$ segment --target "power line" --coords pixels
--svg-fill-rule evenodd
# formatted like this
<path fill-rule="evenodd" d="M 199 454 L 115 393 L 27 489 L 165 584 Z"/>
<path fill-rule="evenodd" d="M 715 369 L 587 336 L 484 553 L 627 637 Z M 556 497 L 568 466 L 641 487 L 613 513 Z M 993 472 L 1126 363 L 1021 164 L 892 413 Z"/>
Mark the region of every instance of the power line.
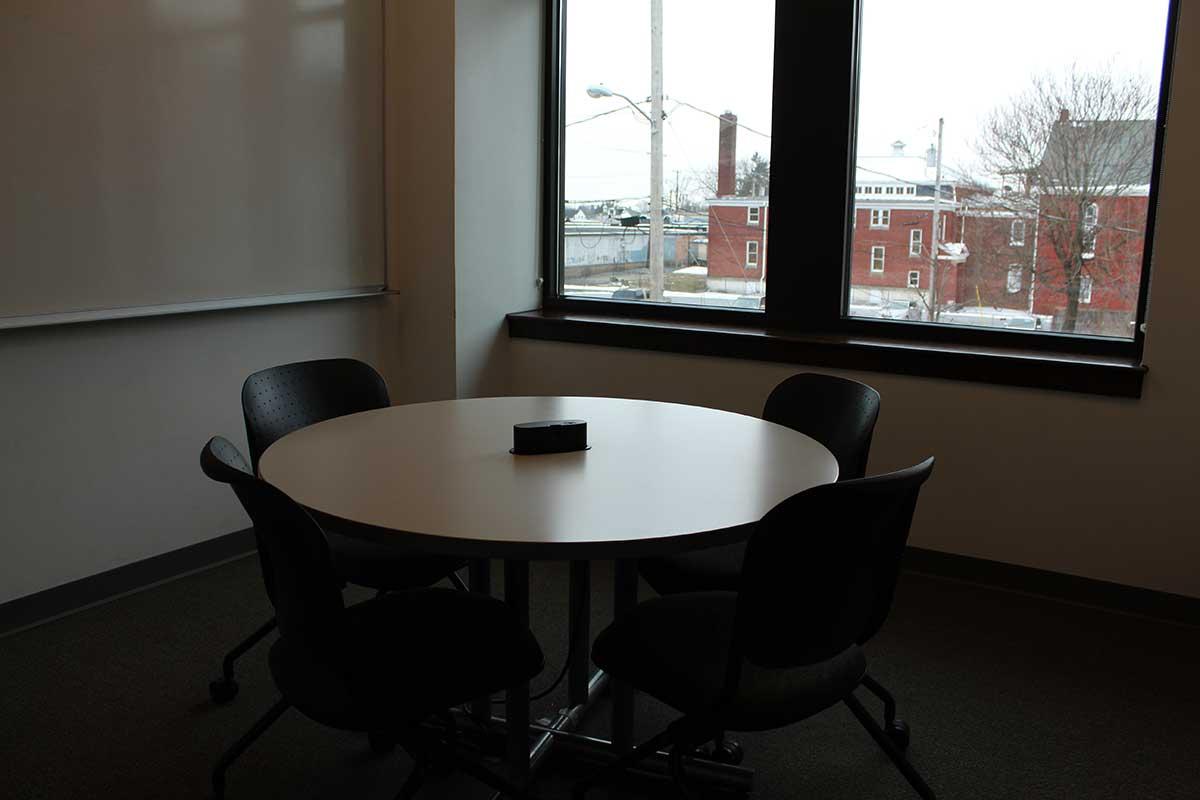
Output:
<path fill-rule="evenodd" d="M 686 107 L 719 120 L 722 120 L 722 116 L 689 103 L 675 98 L 671 98 L 677 105 Z M 756 135 L 761 136 L 767 139 L 771 139 L 771 135 L 762 132 L 741 123 L 737 121 L 736 126 Z"/>
<path fill-rule="evenodd" d="M 616 108 L 598 113 L 572 122 L 566 123 L 564 127 L 569 127 L 591 121 L 595 119 L 627 110 L 627 106 L 621 106 Z"/>

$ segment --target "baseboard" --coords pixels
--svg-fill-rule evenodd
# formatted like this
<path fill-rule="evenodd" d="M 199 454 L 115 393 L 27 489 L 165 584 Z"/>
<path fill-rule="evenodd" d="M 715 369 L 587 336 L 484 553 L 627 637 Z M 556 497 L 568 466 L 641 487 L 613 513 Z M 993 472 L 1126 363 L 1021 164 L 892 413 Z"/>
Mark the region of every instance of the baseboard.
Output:
<path fill-rule="evenodd" d="M 1000 562 L 918 548 L 908 547 L 902 565 L 906 571 L 920 573 L 1029 594 L 1182 624 L 1200 626 L 1200 599 L 1164 592 Z"/>
<path fill-rule="evenodd" d="M 1200 626 L 1200 599 L 1017 565 L 918 548 L 908 547 L 902 564 L 906 571 L 1025 593 L 1188 625 Z M 0 637 L 142 589 L 252 553 L 255 548 L 253 530 L 249 528 L 0 604 Z"/>
<path fill-rule="evenodd" d="M 65 615 L 253 552 L 255 548 L 253 529 L 247 528 L 59 586 L 0 604 L 0 637 Z"/>

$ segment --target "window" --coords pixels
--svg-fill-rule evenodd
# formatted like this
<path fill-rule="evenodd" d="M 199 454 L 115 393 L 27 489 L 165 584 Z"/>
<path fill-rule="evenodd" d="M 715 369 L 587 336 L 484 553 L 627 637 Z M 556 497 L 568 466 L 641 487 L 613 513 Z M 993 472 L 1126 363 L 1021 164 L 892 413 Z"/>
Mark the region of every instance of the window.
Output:
<path fill-rule="evenodd" d="M 549 309 L 602 311 L 619 286 L 644 290 L 645 301 L 621 300 L 621 314 L 671 321 L 755 321 L 792 335 L 827 334 L 1095 355 L 1140 359 L 1164 118 L 1161 100 L 1169 88 L 1176 0 L 1128 0 L 1078 26 L 1080 0 L 1042 0 L 1036 27 L 991 0 L 960 0 L 953 16 L 929 14 L 923 0 L 815 0 L 811 3 L 748 0 L 735 4 L 623 1 L 550 0 L 547 66 L 543 305 Z M 884 312 L 894 289 L 907 290 L 911 261 L 885 272 L 886 248 L 906 245 L 890 227 L 892 209 L 900 212 L 911 258 L 931 255 L 923 234 L 938 219 L 936 258 L 918 268 L 922 299 L 903 320 Z M 949 73 L 939 73 L 939 91 L 908 93 L 896 104 L 896 86 L 928 84 L 928 61 L 912 52 L 911 41 L 961 41 L 965 35 L 979 52 L 1005 52 L 1005 59 L 959 59 Z M 1072 274 L 1081 264 L 1103 286 L 1104 314 L 1077 315 L 1068 300 Z M 815 75 L 803 104 L 772 107 L 776 75 Z M 1035 309 L 1027 330 L 1008 327 L 1013 305 Z M 1106 86 L 1136 88 L 1124 107 L 1106 103 Z M 976 123 L 1016 106 L 1028 112 L 994 127 Z M 1020 275 L 1010 274 L 1013 246 L 1025 247 Z M 857 105 L 813 124 L 812 109 L 834 109 Z M 757 249 L 748 245 L 745 227 L 758 215 Z M 739 301 L 770 294 L 762 313 Z M 772 270 L 765 265 L 765 236 L 771 235 Z M 1058 99 L 1037 106 L 1038 86 Z M 713 42 L 738 43 L 713 58 Z M 1095 96 L 1069 93 L 1099 86 Z M 1006 128 L 1018 135 L 997 141 Z M 772 141 L 788 143 L 773 154 Z"/>
<path fill-rule="evenodd" d="M 755 205 L 747 209 L 747 225 L 760 225 L 760 217 L 761 209 Z"/>
<path fill-rule="evenodd" d="M 917 227 L 910 230 L 909 241 L 909 256 L 917 257 L 922 254 L 922 243 L 923 231 Z"/>
<path fill-rule="evenodd" d="M 1079 290 L 1079 304 L 1090 304 L 1092 301 L 1093 279 L 1089 276 L 1081 276 Z"/>
<path fill-rule="evenodd" d="M 912 270 L 908 272 L 907 284 L 907 288 L 912 289 L 920 289 L 920 272 L 916 270 Z"/>
<path fill-rule="evenodd" d="M 1023 268 L 1019 265 L 1013 265 L 1008 270 L 1006 282 L 1006 291 L 1010 294 L 1014 294 L 1021 291 L 1023 282 Z"/>
<path fill-rule="evenodd" d="M 1099 215 L 1099 205 L 1093 202 L 1086 207 L 1083 216 L 1081 237 L 1082 259 L 1090 260 L 1095 258 L 1096 244 Z"/>
<path fill-rule="evenodd" d="M 1025 221 L 1021 219 L 1016 219 L 1011 222 L 1010 229 L 1010 237 L 1009 244 L 1012 246 L 1023 246 L 1025 242 Z"/>
<path fill-rule="evenodd" d="M 759 258 L 759 242 L 754 240 L 746 241 L 746 252 L 745 264 L 747 269 L 758 268 Z"/>

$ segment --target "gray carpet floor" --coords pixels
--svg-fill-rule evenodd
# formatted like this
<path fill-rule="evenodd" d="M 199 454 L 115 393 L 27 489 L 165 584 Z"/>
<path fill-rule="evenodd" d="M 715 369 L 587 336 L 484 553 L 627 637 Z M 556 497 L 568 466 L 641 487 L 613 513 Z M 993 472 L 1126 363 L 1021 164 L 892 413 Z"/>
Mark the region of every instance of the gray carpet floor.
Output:
<path fill-rule="evenodd" d="M 910 758 L 942 798 L 1122 798 L 1200 799 L 1200 630 L 912 574 L 903 577 L 891 619 L 868 649 L 872 672 L 895 692 L 913 732 Z M 239 662 L 240 694 L 232 704 L 216 708 L 207 698 L 207 681 L 217 673 L 222 652 L 270 615 L 254 560 L 247 557 L 0 639 L 0 798 L 207 798 L 208 774 L 215 757 L 275 700 L 262 645 Z M 364 737 L 326 729 L 291 711 L 230 769 L 228 798 L 393 798 L 410 765 L 402 753 L 382 758 L 371 755 Z M 787 730 L 739 737 L 756 775 L 756 798 L 907 798 L 916 797 L 846 709 L 839 706 Z M 547 655 L 547 670 L 535 683 L 535 691 L 555 677 L 566 647 L 566 565 L 540 563 L 533 568 L 533 626 Z M 611 618 L 611 564 L 594 565 L 595 631 Z M 575 770 L 552 760 L 535 787 L 543 798 L 565 797 Z M 489 795 L 469 780 L 456 776 L 430 786 L 421 798 L 475 798 Z M 669 709 L 640 696 L 637 719 L 638 736 L 650 735 L 672 717 Z M 635 779 L 593 796 L 649 798 L 672 796 L 664 785 Z M 534 717 L 549 713 L 565 701 L 563 690 L 535 705 Z M 608 720 L 603 704 L 589 717 L 584 730 L 604 732 Z"/>

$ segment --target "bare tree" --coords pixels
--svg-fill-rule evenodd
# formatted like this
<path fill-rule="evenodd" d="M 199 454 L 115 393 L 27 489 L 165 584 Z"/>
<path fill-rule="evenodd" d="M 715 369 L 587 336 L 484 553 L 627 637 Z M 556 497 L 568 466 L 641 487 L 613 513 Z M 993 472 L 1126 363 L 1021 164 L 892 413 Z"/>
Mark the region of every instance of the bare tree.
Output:
<path fill-rule="evenodd" d="M 1151 176 L 1157 95 L 1140 77 L 1115 75 L 1110 71 L 1084 71 L 1074 67 L 1064 73 L 1035 76 L 1028 90 L 995 109 L 987 119 L 976 148 L 984 167 L 1013 185 L 1014 212 L 1036 202 L 1037 264 L 1034 271 L 1041 290 L 1060 292 L 1066 297 L 1061 330 L 1076 331 L 1081 296 L 1099 287 L 1136 296 L 1146 205 L 1129 199 L 1145 195 Z M 1054 259 L 1040 257 L 1044 247 L 1054 254 Z"/>

